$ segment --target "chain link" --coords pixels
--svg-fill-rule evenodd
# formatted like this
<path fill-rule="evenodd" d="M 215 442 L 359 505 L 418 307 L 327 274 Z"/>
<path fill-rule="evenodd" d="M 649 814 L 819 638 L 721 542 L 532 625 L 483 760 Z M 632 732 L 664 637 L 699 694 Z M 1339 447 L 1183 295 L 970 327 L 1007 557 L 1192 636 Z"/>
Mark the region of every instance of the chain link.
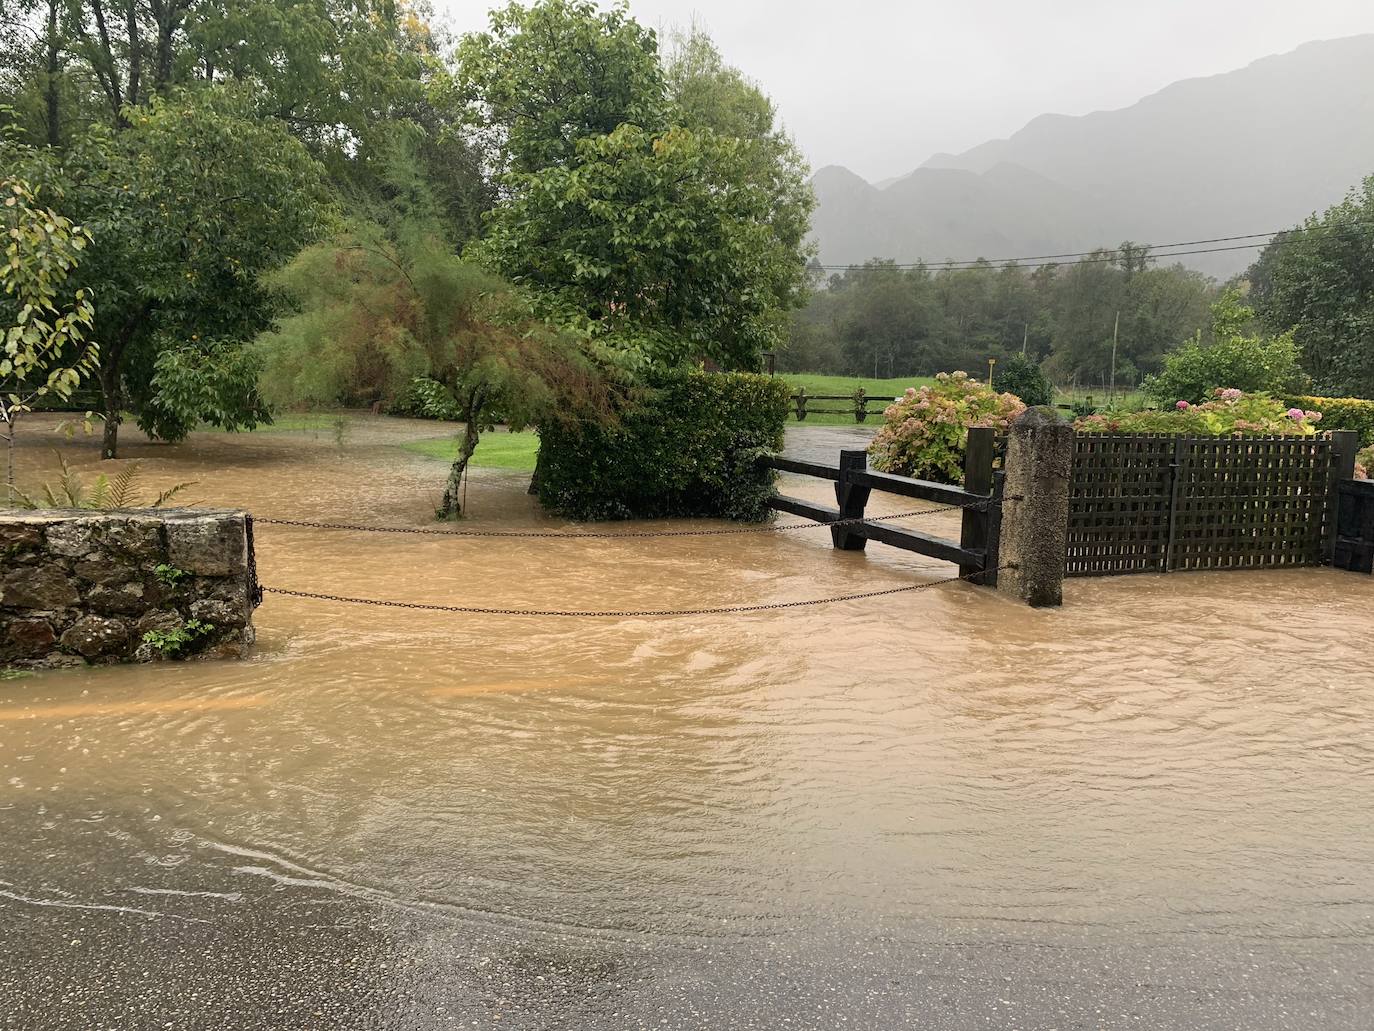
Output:
<path fill-rule="evenodd" d="M 823 598 L 783 602 L 685 609 L 643 610 L 554 610 L 445 605 L 369 599 L 271 587 L 262 587 L 264 593 L 297 598 L 378 607 L 475 615 L 586 618 L 641 618 L 736 614 L 819 606 L 920 591 L 962 581 L 972 582 L 990 574 L 986 570 L 931 582 Z"/>
<path fill-rule="evenodd" d="M 424 527 L 388 527 L 284 519 L 256 518 L 258 524 L 326 530 L 457 537 L 492 538 L 587 540 L 725 536 L 851 526 L 892 521 L 953 511 L 986 507 L 991 499 L 983 498 L 968 503 L 943 505 L 889 515 L 842 518 L 837 520 L 692 530 L 559 532 L 554 531 L 462 530 L 448 530 Z"/>

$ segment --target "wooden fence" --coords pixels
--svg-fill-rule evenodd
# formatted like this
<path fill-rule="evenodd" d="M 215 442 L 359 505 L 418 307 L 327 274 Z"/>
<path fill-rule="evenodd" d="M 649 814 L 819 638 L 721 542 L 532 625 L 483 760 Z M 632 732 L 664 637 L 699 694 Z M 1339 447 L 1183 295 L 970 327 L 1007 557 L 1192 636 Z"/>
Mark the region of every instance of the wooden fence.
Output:
<path fill-rule="evenodd" d="M 961 576 L 976 577 L 977 583 L 996 584 L 997 546 L 1000 536 L 1000 494 L 1002 474 L 994 471 L 995 437 L 993 429 L 971 429 L 965 463 L 965 483 L 962 487 L 868 470 L 866 451 L 842 450 L 838 467 L 772 455 L 760 459 L 764 467 L 833 481 L 837 506 L 831 507 L 784 495 L 775 495 L 769 505 L 775 510 L 826 523 L 864 519 L 867 502 L 874 491 L 961 508 L 961 537 L 956 541 L 876 521 L 831 527 L 833 547 L 843 550 L 864 550 L 869 540 L 958 564 Z"/>
<path fill-rule="evenodd" d="M 881 415 L 884 408 L 893 403 L 892 397 L 882 395 L 870 397 L 862 387 L 847 395 L 808 394 L 803 386 L 792 393 L 791 402 L 798 421 L 804 421 L 810 414 L 827 414 L 852 415 L 856 423 L 863 423 L 871 415 Z M 818 407 L 813 402 L 830 402 L 832 407 Z M 845 402 L 844 407 L 833 407 L 834 402 Z M 870 409 L 871 405 L 877 405 L 877 409 Z"/>
<path fill-rule="evenodd" d="M 1356 434 L 1337 432 L 1315 437 L 1189 437 L 1143 434 L 1074 436 L 1067 505 L 1068 530 L 1063 569 L 1066 576 L 1080 577 L 1134 573 L 1330 565 L 1369 572 L 1374 565 L 1374 483 L 1353 480 Z M 1011 555 L 1015 549 L 1001 540 L 1004 473 L 994 468 L 1003 443 L 990 429 L 970 430 L 963 488 L 868 470 L 864 451 L 842 451 L 838 467 L 770 455 L 761 460 L 769 468 L 834 481 L 836 508 L 778 494 L 770 504 L 776 510 L 828 523 L 862 519 L 873 490 L 963 508 L 960 540 L 956 541 L 881 522 L 867 521 L 830 527 L 835 548 L 861 551 L 870 540 L 957 564 L 962 575 L 982 574 L 976 581 L 996 585 L 999 550 Z"/>
<path fill-rule="evenodd" d="M 1184 437 L 1169 435 L 1078 435 L 1070 499 L 1068 576 L 1314 565 L 1332 561 L 1336 539 L 1336 498 L 1340 482 L 1353 477 L 1355 434 L 1336 433 L 1315 437 Z"/>

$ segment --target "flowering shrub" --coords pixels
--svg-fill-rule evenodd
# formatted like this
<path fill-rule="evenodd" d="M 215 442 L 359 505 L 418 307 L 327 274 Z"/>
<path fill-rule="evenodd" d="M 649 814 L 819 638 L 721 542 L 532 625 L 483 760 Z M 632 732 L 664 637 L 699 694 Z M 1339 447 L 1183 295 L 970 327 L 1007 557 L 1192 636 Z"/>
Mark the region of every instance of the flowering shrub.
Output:
<path fill-rule="evenodd" d="M 1313 435 L 1323 415 L 1319 412 L 1289 407 L 1263 393 L 1247 394 L 1236 388 L 1217 388 L 1208 402 L 1200 405 L 1178 400 L 1170 409 L 1094 415 L 1078 419 L 1074 424 L 1077 431 L 1094 433 L 1137 432 L 1206 435 L 1249 434 L 1268 435 Z"/>
<path fill-rule="evenodd" d="M 1012 394 L 998 393 L 962 372 L 938 374 L 935 385 L 911 388 L 884 410 L 884 424 L 868 448 L 872 464 L 878 470 L 912 477 L 957 483 L 962 480 L 964 455 L 970 428 L 983 426 L 1005 431 L 1013 419 L 1024 411 L 1026 406 Z"/>
<path fill-rule="evenodd" d="M 1357 479 L 1369 479 L 1374 478 L 1374 446 L 1370 446 L 1357 453 L 1355 474 Z"/>
<path fill-rule="evenodd" d="M 1374 445 L 1374 400 L 1351 398 L 1334 398 L 1303 396 L 1285 398 L 1289 403 L 1298 407 L 1320 411 L 1324 416 L 1322 430 L 1350 430 L 1358 433 L 1362 447 Z"/>

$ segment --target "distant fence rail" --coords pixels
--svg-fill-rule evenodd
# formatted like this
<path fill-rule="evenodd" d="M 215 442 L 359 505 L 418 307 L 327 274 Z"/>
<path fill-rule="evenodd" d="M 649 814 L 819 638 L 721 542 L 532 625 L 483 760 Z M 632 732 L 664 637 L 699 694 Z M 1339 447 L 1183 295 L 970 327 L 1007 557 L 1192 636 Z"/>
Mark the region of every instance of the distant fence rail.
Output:
<path fill-rule="evenodd" d="M 1067 567 L 1068 576 L 1316 565 L 1333 561 L 1336 539 L 1338 484 L 1353 477 L 1356 436 L 1340 432 L 1314 437 L 1193 437 L 1149 434 L 1077 435 L 1071 491 Z"/>
<path fill-rule="evenodd" d="M 881 415 L 882 411 L 893 402 L 893 397 L 885 395 L 870 396 L 862 387 L 850 394 L 812 394 L 807 392 L 804 387 L 800 387 L 791 394 L 791 404 L 798 421 L 804 421 L 811 414 L 834 415 L 851 415 L 857 424 L 865 422 L 870 415 Z M 876 410 L 871 407 L 877 405 Z"/>

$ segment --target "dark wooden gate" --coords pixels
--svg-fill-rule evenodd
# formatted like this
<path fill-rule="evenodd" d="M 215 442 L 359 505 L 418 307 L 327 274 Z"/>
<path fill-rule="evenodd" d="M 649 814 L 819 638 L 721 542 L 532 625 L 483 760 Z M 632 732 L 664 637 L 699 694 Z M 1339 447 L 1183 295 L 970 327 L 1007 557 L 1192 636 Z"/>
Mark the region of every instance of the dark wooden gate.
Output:
<path fill-rule="evenodd" d="M 1071 500 L 1067 574 L 1072 577 L 1129 573 L 1316 565 L 1331 561 L 1336 537 L 1336 499 L 1338 482 L 1353 476 L 1355 435 L 1338 433 L 1315 437 L 1183 437 L 1168 435 L 1081 435 L 1077 438 Z"/>
<path fill-rule="evenodd" d="M 1374 573 L 1374 480 L 1343 480 L 1339 487 L 1337 515 L 1337 535 L 1332 564 L 1337 568 L 1366 573 Z"/>

